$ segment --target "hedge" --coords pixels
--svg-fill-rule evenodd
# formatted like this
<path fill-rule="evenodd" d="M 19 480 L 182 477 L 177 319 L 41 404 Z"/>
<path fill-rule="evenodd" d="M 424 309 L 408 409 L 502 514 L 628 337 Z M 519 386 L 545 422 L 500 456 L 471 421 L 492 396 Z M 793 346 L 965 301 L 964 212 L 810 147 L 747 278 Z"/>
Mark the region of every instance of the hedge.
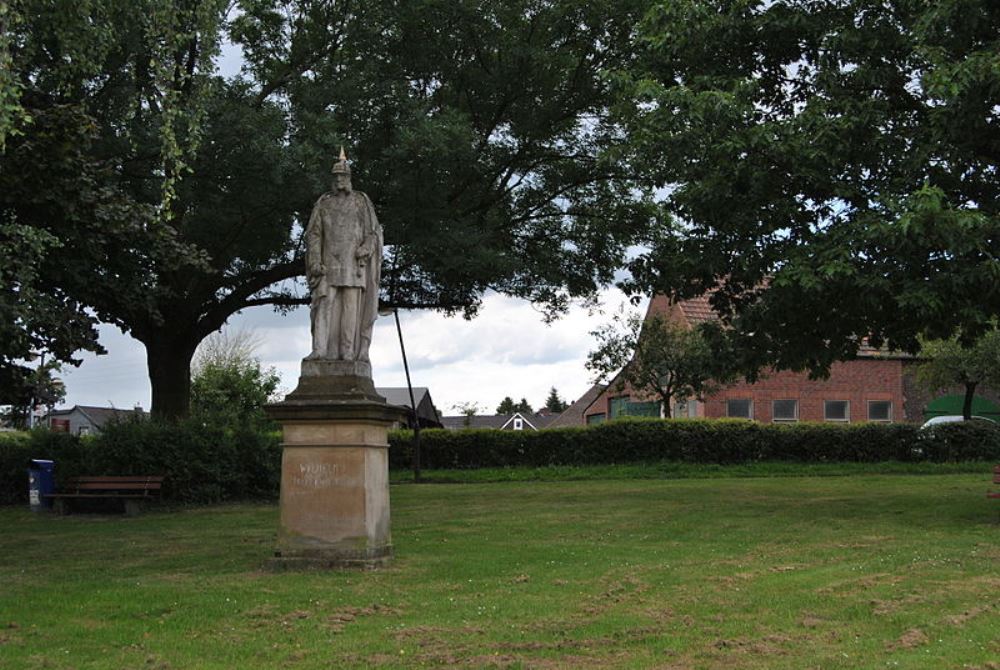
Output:
<path fill-rule="evenodd" d="M 945 424 L 926 431 L 913 424 L 761 424 L 745 420 L 659 419 L 619 420 L 591 427 L 548 429 L 540 431 L 501 431 L 489 429 L 449 430 L 425 430 L 421 432 L 421 467 L 428 469 L 468 469 L 486 467 L 617 464 L 635 462 L 678 461 L 694 463 L 731 464 L 765 461 L 838 462 L 1000 460 L 1000 428 L 975 423 Z M 390 434 L 390 467 L 400 469 L 412 467 L 412 431 L 397 431 Z"/>
<path fill-rule="evenodd" d="M 743 464 L 762 461 L 815 462 L 945 461 L 1000 461 L 1000 428 L 976 423 L 944 424 L 925 431 L 911 424 L 812 424 L 770 425 L 741 420 L 619 420 L 592 427 L 549 429 L 541 431 L 460 430 L 426 430 L 421 432 L 421 465 L 427 469 L 595 465 L 671 461 L 718 464 Z M 75 475 L 122 474 L 165 474 L 164 499 L 203 504 L 228 500 L 275 499 L 278 493 L 280 474 L 280 435 L 274 432 L 234 431 L 189 419 L 176 425 L 149 421 L 112 424 L 97 436 L 81 437 L 41 430 L 25 433 L 0 433 L 0 504 L 24 503 L 27 498 L 26 469 L 30 458 L 49 458 L 56 461 L 57 484 Z M 411 431 L 390 432 L 390 468 L 411 468 L 413 444 Z"/>
<path fill-rule="evenodd" d="M 132 421 L 108 425 L 100 435 L 80 437 L 44 430 L 36 430 L 29 433 L 0 434 L 0 505 L 27 501 L 27 467 L 31 458 L 51 459 L 56 462 L 56 486 L 70 477 L 81 475 L 166 475 L 163 492 L 164 499 L 186 502 L 205 503 L 236 500 L 276 498 L 280 479 L 280 436 L 276 433 L 228 430 L 190 420 L 176 424 L 167 424 L 151 421 Z"/>

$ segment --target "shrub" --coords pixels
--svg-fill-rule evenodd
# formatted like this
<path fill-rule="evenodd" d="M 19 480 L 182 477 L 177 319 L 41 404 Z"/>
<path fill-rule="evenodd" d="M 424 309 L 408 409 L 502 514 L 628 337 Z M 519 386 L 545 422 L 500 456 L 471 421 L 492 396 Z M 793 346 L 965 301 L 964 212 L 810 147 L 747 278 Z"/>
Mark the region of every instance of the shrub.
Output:
<path fill-rule="evenodd" d="M 836 462 L 1000 460 L 1000 429 L 970 424 L 949 424 L 936 431 L 921 431 L 913 424 L 799 424 L 773 425 L 735 419 L 708 420 L 700 419 L 626 419 L 589 427 L 550 429 L 536 431 L 460 430 L 422 430 L 421 465 L 428 469 L 464 469 L 486 467 L 569 465 L 599 465 L 670 460 L 694 463 L 731 464 L 765 461 Z M 412 432 L 398 431 L 390 434 L 390 467 L 404 469 L 412 464 Z"/>
<path fill-rule="evenodd" d="M 163 492 L 164 499 L 187 502 L 204 503 L 241 499 L 272 499 L 277 497 L 280 477 L 280 439 L 274 432 L 240 431 L 189 420 L 174 424 L 151 421 L 128 421 L 110 424 L 97 436 L 81 437 L 41 429 L 0 441 L 0 504 L 20 503 L 27 500 L 27 467 L 30 458 L 46 458 L 56 461 L 56 482 L 58 487 L 69 477 L 81 475 L 166 475 Z"/>

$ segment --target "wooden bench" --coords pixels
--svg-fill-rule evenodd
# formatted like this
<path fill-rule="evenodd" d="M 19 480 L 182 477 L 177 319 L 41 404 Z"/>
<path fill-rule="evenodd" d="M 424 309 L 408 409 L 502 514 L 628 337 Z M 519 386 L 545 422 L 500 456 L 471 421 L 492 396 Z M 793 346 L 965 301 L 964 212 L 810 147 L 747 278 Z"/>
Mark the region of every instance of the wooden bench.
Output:
<path fill-rule="evenodd" d="M 53 499 L 54 512 L 61 514 L 69 514 L 69 504 L 71 500 L 122 499 L 126 516 L 134 516 L 140 512 L 142 502 L 158 498 L 165 476 L 88 476 L 69 479 L 61 491 L 53 494 L 46 494 L 44 497 Z"/>
<path fill-rule="evenodd" d="M 1000 465 L 994 466 L 993 477 L 993 485 L 1000 485 Z M 987 491 L 987 498 L 1000 498 L 1000 491 Z"/>

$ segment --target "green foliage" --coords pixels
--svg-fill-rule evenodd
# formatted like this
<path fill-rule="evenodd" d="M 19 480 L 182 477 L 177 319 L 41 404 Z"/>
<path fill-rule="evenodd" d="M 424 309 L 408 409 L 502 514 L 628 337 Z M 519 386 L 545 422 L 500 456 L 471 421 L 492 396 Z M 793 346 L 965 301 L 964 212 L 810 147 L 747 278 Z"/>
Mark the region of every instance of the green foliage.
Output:
<path fill-rule="evenodd" d="M 280 477 L 280 437 L 277 433 L 251 430 L 234 430 L 192 419 L 182 422 L 168 424 L 156 421 L 130 421 L 108 424 L 99 435 L 82 437 L 40 429 L 10 437 L 0 433 L 0 504 L 24 502 L 27 498 L 26 470 L 30 458 L 47 458 L 55 461 L 57 487 L 69 477 L 85 475 L 166 475 L 162 497 L 169 500 L 197 503 L 207 503 L 227 500 L 272 499 L 277 496 Z"/>
<path fill-rule="evenodd" d="M 598 348 L 589 354 L 586 365 L 595 375 L 598 381 L 614 376 L 616 389 L 620 392 L 629 386 L 640 395 L 658 399 L 663 405 L 669 418 L 672 404 L 693 397 L 700 399 L 715 392 L 721 384 L 733 378 L 734 374 L 726 354 L 711 347 L 700 329 L 687 328 L 671 321 L 659 314 L 648 315 L 645 320 L 637 314 L 624 315 L 618 313 L 611 324 L 591 334 L 598 339 Z"/>
<path fill-rule="evenodd" d="M 976 387 L 980 385 L 993 386 L 1000 384 L 1000 331 L 995 328 L 986 332 L 971 344 L 964 344 L 956 337 L 945 340 L 934 340 L 922 343 L 921 356 L 924 360 L 917 366 L 917 380 L 933 391 L 937 391 L 955 386 L 965 386 L 966 396 L 963 408 L 964 417 L 968 420 L 971 415 L 971 406 Z"/>
<path fill-rule="evenodd" d="M 533 414 L 534 410 L 524 397 L 519 402 L 515 402 L 510 396 L 506 396 L 497 408 L 495 413 L 498 415 L 508 415 L 516 413 L 527 414 Z"/>
<path fill-rule="evenodd" d="M 555 387 L 552 387 L 545 403 L 546 408 L 553 413 L 560 413 L 566 410 L 569 405 L 561 399 Z"/>
<path fill-rule="evenodd" d="M 992 0 L 801 2 L 670 0 L 656 4 L 640 28 L 645 53 L 615 76 L 621 95 L 617 111 L 629 134 L 635 168 L 666 190 L 664 210 L 685 220 L 682 229 L 666 229 L 634 263 L 632 289 L 678 291 L 683 298 L 715 289 L 713 304 L 760 363 L 823 373 L 833 361 L 853 356 L 866 339 L 899 350 L 916 352 L 920 334 L 943 339 L 957 332 L 965 343 L 973 341 L 1000 311 L 998 248 L 1000 237 L 1000 187 L 995 174 L 1000 144 L 1000 5 Z"/>
<path fill-rule="evenodd" d="M 205 340 L 196 357 L 192 382 L 192 417 L 206 424 L 236 429 L 263 431 L 274 428 L 273 423 L 265 416 L 263 408 L 266 403 L 273 401 L 281 379 L 274 368 L 262 368 L 261 363 L 253 354 L 254 342 L 249 338 L 234 337 L 228 340 L 219 334 Z"/>
<path fill-rule="evenodd" d="M 622 419 L 590 427 L 547 429 L 539 431 L 459 430 L 427 430 L 421 432 L 421 465 L 428 469 L 471 469 L 489 467 L 545 467 L 671 461 L 690 463 L 739 464 L 775 461 L 808 463 L 845 462 L 937 462 L 1000 459 L 1000 430 L 986 427 L 947 424 L 927 433 L 910 424 L 860 424 L 847 426 L 826 424 L 764 425 L 742 420 L 659 419 Z M 390 466 L 394 469 L 408 469 L 412 450 L 409 430 L 390 434 Z"/>
<path fill-rule="evenodd" d="M 234 312 L 260 304 L 288 308 L 305 303 L 301 283 L 290 281 L 303 273 L 299 233 L 311 204 L 328 186 L 328 171 L 341 144 L 355 162 L 354 184 L 371 196 L 387 229 L 383 302 L 474 314 L 486 289 L 531 299 L 552 314 L 610 282 L 649 216 L 650 207 L 632 173 L 601 155 L 621 142 L 618 127 L 607 119 L 612 96 L 604 70 L 632 58 L 634 27 L 645 8 L 644 0 L 606 4 L 561 0 L 352 3 L 242 1 L 230 8 L 218 2 L 95 0 L 78 3 L 20 0 L 21 20 L 7 26 L 17 50 L 10 79 L 23 85 L 16 103 L 33 120 L 8 142 L 0 164 L 0 218 L 53 235 L 62 245 L 50 253 L 43 273 L 51 287 L 141 340 L 147 349 L 155 415 L 178 416 L 188 412 L 190 359 L 201 339 L 221 327 Z M 228 40 L 245 58 L 240 74 L 226 79 L 215 71 L 221 41 Z"/>

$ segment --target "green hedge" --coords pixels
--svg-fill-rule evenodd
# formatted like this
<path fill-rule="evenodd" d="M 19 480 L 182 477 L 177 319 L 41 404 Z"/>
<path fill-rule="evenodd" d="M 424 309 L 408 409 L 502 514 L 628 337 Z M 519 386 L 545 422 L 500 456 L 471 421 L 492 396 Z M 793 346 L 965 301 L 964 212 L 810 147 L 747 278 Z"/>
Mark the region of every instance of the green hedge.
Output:
<path fill-rule="evenodd" d="M 280 478 L 280 438 L 278 434 L 228 430 L 192 420 L 173 425 L 149 421 L 120 423 L 107 426 L 98 436 L 80 437 L 44 430 L 3 435 L 0 439 L 0 504 L 22 503 L 27 500 L 27 468 L 30 458 L 54 459 L 57 487 L 68 478 L 79 475 L 165 475 L 163 499 L 200 503 L 277 497 Z"/>
<path fill-rule="evenodd" d="M 458 430 L 426 430 L 421 432 L 421 467 L 428 469 L 465 469 L 492 467 L 613 464 L 635 462 L 676 461 L 695 463 L 733 464 L 765 461 L 838 462 L 1000 460 L 1000 429 L 978 424 L 948 424 L 923 431 L 911 424 L 763 424 L 742 420 L 633 419 L 619 420 L 590 427 L 551 429 L 539 431 Z M 412 432 L 398 431 L 390 434 L 390 467 L 401 469 L 412 467 Z"/>
<path fill-rule="evenodd" d="M 488 467 L 520 467 L 598 465 L 668 461 L 717 464 L 744 464 L 766 461 L 814 463 L 900 461 L 905 462 L 1000 461 L 1000 428 L 975 423 L 945 424 L 926 431 L 909 424 L 811 424 L 769 425 L 739 420 L 617 420 L 599 426 L 531 431 L 464 430 L 460 431 L 422 430 L 422 467 L 426 469 L 470 469 Z M 280 475 L 280 436 L 273 432 L 234 431 L 193 420 L 171 425 L 148 421 L 113 424 L 99 435 L 84 438 L 41 430 L 25 433 L 0 433 L 0 504 L 24 503 L 27 498 L 26 469 L 30 458 L 49 458 L 56 461 L 57 484 L 71 476 L 110 474 L 165 474 L 164 498 L 184 502 L 208 503 L 228 500 L 271 499 L 277 497 Z M 390 433 L 390 468 L 411 468 L 412 432 L 397 431 Z"/>

